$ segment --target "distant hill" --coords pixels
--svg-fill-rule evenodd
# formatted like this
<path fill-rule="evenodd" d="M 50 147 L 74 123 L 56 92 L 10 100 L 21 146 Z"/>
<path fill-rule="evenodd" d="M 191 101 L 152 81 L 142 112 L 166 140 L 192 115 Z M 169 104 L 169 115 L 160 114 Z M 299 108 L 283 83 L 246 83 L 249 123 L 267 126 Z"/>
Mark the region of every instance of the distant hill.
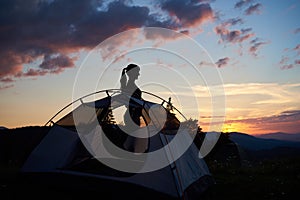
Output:
<path fill-rule="evenodd" d="M 284 140 L 272 139 L 261 138 L 250 135 L 243 133 L 233 132 L 229 134 L 230 141 L 231 140 L 244 148 L 244 149 L 257 151 L 260 150 L 268 150 L 281 147 L 298 148 L 300 148 L 300 142 L 294 141 L 288 141 Z"/>
<path fill-rule="evenodd" d="M 300 133 L 290 134 L 291 133 L 275 132 L 277 133 L 273 133 L 265 134 L 255 135 L 255 137 L 267 139 L 275 139 L 289 141 L 296 141 L 300 142 Z"/>
<path fill-rule="evenodd" d="M 242 133 L 235 132 L 233 133 L 228 133 L 229 135 L 229 139 L 246 152 L 248 159 L 255 160 L 273 159 L 286 158 L 299 158 L 300 154 L 300 142 L 294 141 L 290 141 L 274 139 L 269 139 L 261 138 L 246 134 Z"/>

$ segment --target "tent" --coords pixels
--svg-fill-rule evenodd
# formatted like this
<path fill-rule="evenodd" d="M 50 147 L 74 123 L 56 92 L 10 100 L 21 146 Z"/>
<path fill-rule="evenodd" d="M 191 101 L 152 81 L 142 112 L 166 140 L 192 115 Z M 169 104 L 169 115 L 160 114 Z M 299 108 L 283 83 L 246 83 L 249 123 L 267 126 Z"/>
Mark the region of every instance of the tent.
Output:
<path fill-rule="evenodd" d="M 23 179 L 32 184 L 35 183 L 40 186 L 46 183 L 53 185 L 57 188 L 70 188 L 77 192 L 83 190 L 85 194 L 94 190 L 102 194 L 111 195 L 112 198 L 151 199 L 198 199 L 208 188 L 214 184 L 214 180 L 203 158 L 198 157 L 199 150 L 193 142 L 192 133 L 190 133 L 185 123 L 186 119 L 183 114 L 167 101 L 151 93 L 143 92 L 143 99 L 135 99 L 133 105 L 128 105 L 130 96 L 114 89 L 110 90 L 99 91 L 81 98 L 66 106 L 49 120 L 46 125 L 50 125 L 51 129 L 31 153 L 21 169 Z M 131 106 L 142 109 L 141 128 L 129 130 L 122 122 L 117 123 L 117 117 L 122 118 L 127 106 Z M 102 94 L 101 98 L 94 100 L 98 94 Z M 148 95 L 150 101 L 144 99 Z M 60 117 L 68 109 L 67 113 Z M 87 99 L 93 97 L 92 101 Z M 128 134 L 128 130 L 133 132 Z"/>

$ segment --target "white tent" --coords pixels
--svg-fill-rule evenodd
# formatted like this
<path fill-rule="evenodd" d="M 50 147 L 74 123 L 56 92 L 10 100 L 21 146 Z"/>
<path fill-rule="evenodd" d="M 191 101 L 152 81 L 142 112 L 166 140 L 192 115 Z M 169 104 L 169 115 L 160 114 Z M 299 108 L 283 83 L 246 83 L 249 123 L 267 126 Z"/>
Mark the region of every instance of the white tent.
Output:
<path fill-rule="evenodd" d="M 134 193 L 142 193 L 143 199 L 160 197 L 173 199 L 195 199 L 202 195 L 214 182 L 207 166 L 203 159 L 198 157 L 198 151 L 188 130 L 182 129 L 185 120 L 183 115 L 181 122 L 176 115 L 166 108 L 168 103 L 155 95 L 151 96 L 159 99 L 160 103 L 156 103 L 144 100 L 135 100 L 135 106 L 142 108 L 142 119 L 144 127 L 136 131 L 145 137 L 135 137 L 124 133 L 124 126 L 114 122 L 114 116 L 121 112 L 117 110 L 125 106 L 129 96 L 116 90 L 99 91 L 98 93 L 107 93 L 106 97 L 93 101 L 84 102 L 88 95 L 68 105 L 50 120 L 52 128 L 32 152 L 22 168 L 22 174 L 28 177 L 35 177 L 46 182 L 49 177 L 57 183 L 69 184 L 67 180 L 72 180 L 72 185 L 77 185 L 80 190 L 88 186 L 89 190 L 93 189 L 104 193 L 109 191 L 122 197 L 129 197 L 134 200 Z M 73 106 L 79 102 L 78 106 L 68 113 L 54 122 L 55 117 L 67 108 Z M 93 184 L 87 184 L 82 178 L 94 180 Z M 129 156 L 122 157 L 127 151 Z M 156 152 L 163 152 L 157 156 Z M 163 166 L 164 162 L 169 164 Z M 143 94 L 152 95 L 145 92 Z M 178 110 L 178 115 L 182 114 Z M 124 192 L 124 188 L 129 189 Z M 130 151 L 128 147 L 132 147 Z"/>

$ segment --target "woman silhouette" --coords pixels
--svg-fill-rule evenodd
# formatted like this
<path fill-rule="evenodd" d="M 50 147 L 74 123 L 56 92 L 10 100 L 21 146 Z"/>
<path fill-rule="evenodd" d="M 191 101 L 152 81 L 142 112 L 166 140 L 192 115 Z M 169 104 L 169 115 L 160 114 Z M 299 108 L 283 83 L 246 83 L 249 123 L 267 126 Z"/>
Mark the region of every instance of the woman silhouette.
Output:
<path fill-rule="evenodd" d="M 140 68 L 138 65 L 134 64 L 128 64 L 127 67 L 122 70 L 122 73 L 120 81 L 121 87 L 121 91 L 126 94 L 130 96 L 131 98 L 130 97 L 128 108 L 125 114 L 125 118 L 124 121 L 126 125 L 132 124 L 132 121 L 136 124 L 132 126 L 140 126 L 140 117 L 142 114 L 142 109 L 140 105 L 134 100 L 137 99 L 142 99 L 142 93 L 135 83 L 135 82 L 138 78 L 140 74 Z"/>

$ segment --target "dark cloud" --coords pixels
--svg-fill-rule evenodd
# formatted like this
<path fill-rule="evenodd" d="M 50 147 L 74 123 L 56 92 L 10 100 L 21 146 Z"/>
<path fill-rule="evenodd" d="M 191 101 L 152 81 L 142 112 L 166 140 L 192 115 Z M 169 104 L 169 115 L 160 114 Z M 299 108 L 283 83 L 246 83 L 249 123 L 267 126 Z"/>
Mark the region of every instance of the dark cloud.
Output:
<path fill-rule="evenodd" d="M 209 4 L 206 3 L 196 4 L 192 1 L 172 0 L 168 0 L 170 1 L 166 1 L 162 6 L 162 9 L 168 11 L 170 15 L 176 17 L 179 21 L 179 26 L 188 27 L 197 25 L 201 24 L 206 21 L 212 20 L 214 18 L 214 14 L 212 9 Z"/>
<path fill-rule="evenodd" d="M 239 9 L 240 8 L 241 8 L 248 5 L 254 1 L 252 0 L 241 0 L 237 2 L 234 7 Z"/>
<path fill-rule="evenodd" d="M 269 43 L 271 42 L 264 41 L 260 41 L 259 38 L 257 38 L 255 39 L 251 41 L 250 40 L 250 45 L 251 45 L 249 49 L 250 54 L 251 54 L 256 57 L 258 54 L 259 49 L 264 45 L 268 44 Z"/>
<path fill-rule="evenodd" d="M 252 28 L 244 28 L 246 29 L 241 29 L 241 30 L 244 34 L 252 31 Z"/>
<path fill-rule="evenodd" d="M 258 3 L 255 4 L 250 6 L 245 10 L 245 14 L 247 15 L 256 14 L 260 14 L 261 12 L 261 10 L 260 10 L 262 6 L 262 4 Z"/>
<path fill-rule="evenodd" d="M 45 75 L 44 70 L 55 72 L 62 72 L 60 68 L 73 67 L 73 60 L 68 55 L 80 49 L 88 49 L 92 48 L 107 37 L 124 30 L 143 26 L 148 20 L 153 23 L 154 19 L 149 16 L 149 8 L 134 6 L 130 7 L 118 1 L 110 4 L 105 12 L 98 9 L 101 5 L 101 1 L 90 0 L 90 1 L 73 0 L 57 1 L 25 1 L 9 0 L 0 2 L 0 38 L 1 43 L 0 56 L 0 77 L 8 77 L 34 75 Z M 23 72 L 23 65 L 28 64 L 38 59 L 44 59 L 38 69 L 33 69 L 28 72 Z M 54 55 L 59 53 L 59 57 L 49 59 L 49 55 Z"/>
<path fill-rule="evenodd" d="M 213 12 L 207 1 L 165 1 L 159 6 L 172 16 L 164 18 L 159 17 L 153 13 L 150 14 L 149 8 L 144 6 L 138 6 L 126 4 L 126 1 L 112 1 L 105 4 L 100 0 L 59 0 L 43 1 L 29 0 L 25 1 L 15 0 L 2 0 L 0 3 L 0 40 L 1 44 L 0 53 L 0 82 L 4 82 L 5 78 L 10 78 L 26 76 L 46 75 L 48 73 L 58 73 L 69 67 L 74 66 L 74 59 L 69 56 L 83 49 L 89 50 L 110 36 L 129 29 L 150 26 L 169 28 L 178 30 L 198 25 L 208 20 L 212 20 Z M 37 60 L 41 60 L 42 64 L 24 72 L 24 65 L 32 63 Z M 174 20 L 174 17 L 180 20 Z M 53 55 L 59 55 L 57 58 Z"/>
<path fill-rule="evenodd" d="M 191 3 L 208 3 L 215 2 L 215 0 L 191 0 Z"/>
<path fill-rule="evenodd" d="M 217 66 L 219 68 L 223 67 L 227 65 L 230 59 L 227 57 L 223 58 L 221 58 L 215 63 Z"/>
<path fill-rule="evenodd" d="M 68 57 L 64 55 L 58 54 L 60 55 L 45 55 L 44 60 L 39 66 L 40 68 L 45 69 L 65 68 L 73 67 L 74 65 L 73 60 Z"/>
<path fill-rule="evenodd" d="M 236 17 L 237 18 L 232 18 L 227 20 L 225 23 L 228 24 L 232 25 L 243 24 L 243 22 L 242 18 Z"/>

